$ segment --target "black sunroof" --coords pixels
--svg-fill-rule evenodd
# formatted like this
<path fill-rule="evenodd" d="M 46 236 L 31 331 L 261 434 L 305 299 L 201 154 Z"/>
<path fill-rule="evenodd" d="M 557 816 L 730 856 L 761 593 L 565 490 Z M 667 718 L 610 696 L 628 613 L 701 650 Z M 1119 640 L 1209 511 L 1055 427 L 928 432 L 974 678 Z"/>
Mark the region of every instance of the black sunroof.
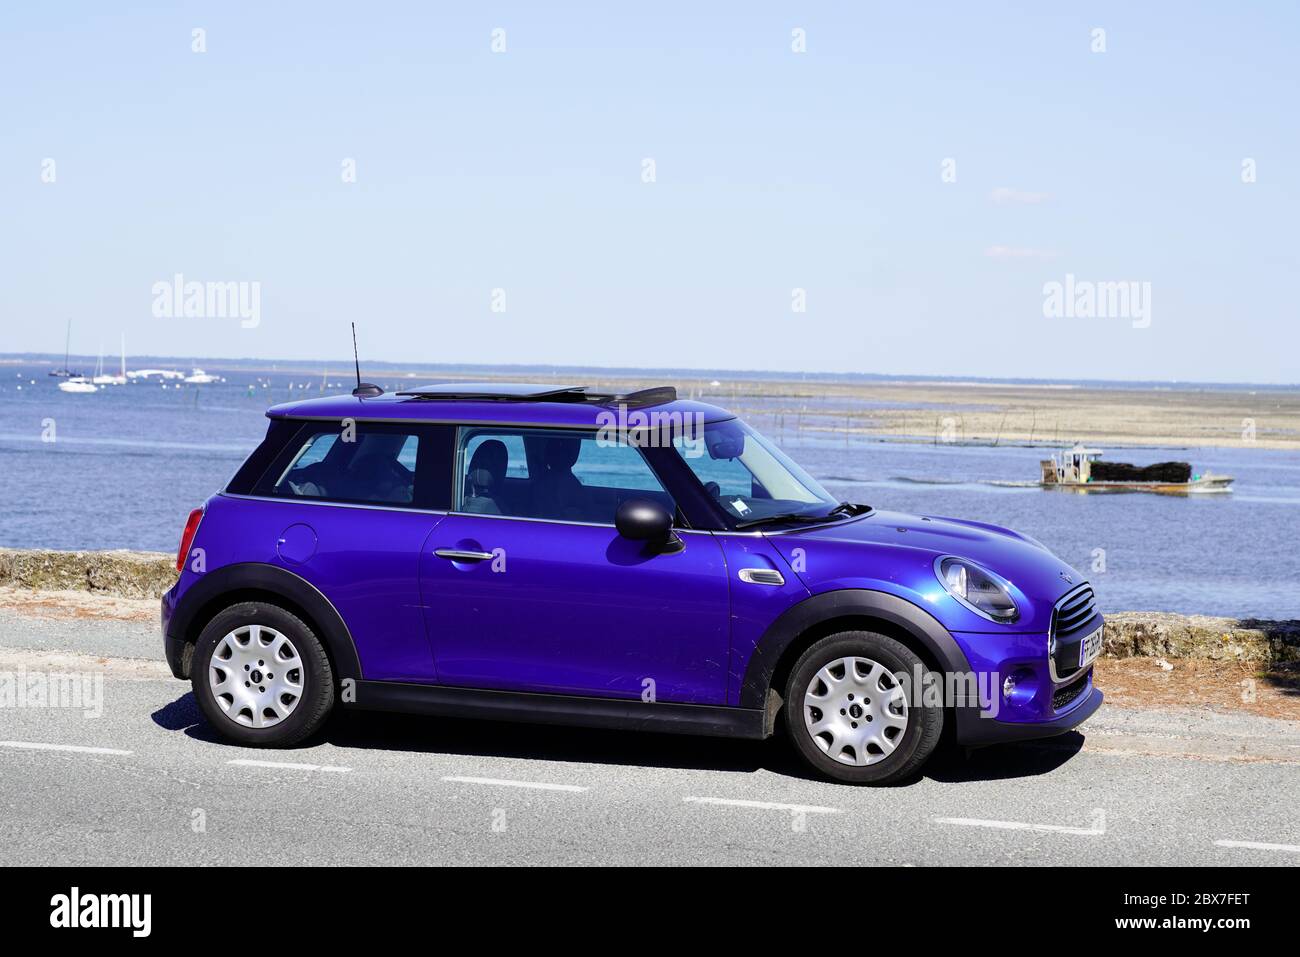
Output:
<path fill-rule="evenodd" d="M 443 399 L 540 400 L 569 395 L 580 397 L 586 393 L 586 386 L 560 386 L 505 382 L 495 383 L 483 382 L 469 383 L 438 383 L 397 392 L 401 396 Z"/>
<path fill-rule="evenodd" d="M 677 398 L 675 388 L 670 386 L 652 388 L 623 394 L 590 391 L 587 386 L 560 386 L 505 382 L 501 383 L 439 383 L 401 391 L 397 395 L 421 400 L 456 401 L 572 402 L 608 405 L 648 406 L 672 402 Z"/>

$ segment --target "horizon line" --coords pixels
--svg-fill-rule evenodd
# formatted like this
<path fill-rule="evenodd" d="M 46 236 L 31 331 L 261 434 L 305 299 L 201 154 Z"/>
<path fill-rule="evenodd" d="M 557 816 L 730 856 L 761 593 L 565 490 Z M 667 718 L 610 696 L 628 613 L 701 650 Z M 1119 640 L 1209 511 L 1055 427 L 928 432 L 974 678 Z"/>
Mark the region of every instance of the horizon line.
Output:
<path fill-rule="evenodd" d="M 1300 382 L 1279 382 L 1232 380 L 1032 377 L 1003 377 L 971 374 L 864 372 L 810 370 L 748 369 L 718 367 L 620 366 L 574 363 L 565 365 L 550 363 L 486 363 L 412 362 L 372 358 L 361 362 L 403 372 L 424 369 L 451 371 L 499 371 L 504 376 L 533 371 L 554 375 L 566 372 L 592 371 L 645 378 L 647 374 L 675 373 L 699 376 L 729 374 L 753 378 L 762 376 L 780 380 L 812 376 L 830 382 L 872 379 L 884 382 L 905 381 L 920 383 L 933 380 L 1016 385 L 1081 385 L 1096 384 L 1119 385 L 1164 385 L 1188 388 L 1199 386 L 1283 389 L 1300 389 Z M 321 368 L 340 367 L 351 376 L 354 358 L 306 359 L 253 357 L 181 356 L 142 353 L 134 359 L 193 366 L 201 360 L 215 368 L 222 368 L 215 363 L 264 364 L 291 364 Z M 57 354 L 45 352 L 0 352 L 0 363 L 12 364 L 18 361 L 63 362 Z M 91 362 L 97 361 L 97 355 L 72 353 L 67 357 L 70 364 L 74 357 Z"/>

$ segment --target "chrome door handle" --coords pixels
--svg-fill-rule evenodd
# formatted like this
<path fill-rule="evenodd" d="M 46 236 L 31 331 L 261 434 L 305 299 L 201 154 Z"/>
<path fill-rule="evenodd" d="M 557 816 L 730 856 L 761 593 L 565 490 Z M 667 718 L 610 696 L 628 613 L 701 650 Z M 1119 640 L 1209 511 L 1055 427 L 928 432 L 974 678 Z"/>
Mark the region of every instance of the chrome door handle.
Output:
<path fill-rule="evenodd" d="M 738 576 L 741 581 L 749 583 L 779 586 L 786 582 L 780 572 L 774 569 L 762 568 L 746 568 L 739 571 Z"/>
<path fill-rule="evenodd" d="M 494 555 L 490 552 L 442 548 L 435 550 L 434 554 L 438 557 L 454 561 L 467 561 L 472 562 L 493 560 Z"/>

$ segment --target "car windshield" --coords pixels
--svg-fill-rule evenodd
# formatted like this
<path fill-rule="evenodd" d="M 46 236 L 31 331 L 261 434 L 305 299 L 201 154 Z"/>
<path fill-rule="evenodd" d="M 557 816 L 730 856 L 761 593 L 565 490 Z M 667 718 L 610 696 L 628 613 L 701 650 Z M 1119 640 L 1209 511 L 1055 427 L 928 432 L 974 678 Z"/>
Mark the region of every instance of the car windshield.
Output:
<path fill-rule="evenodd" d="M 674 436 L 673 447 L 711 495 L 719 502 L 736 524 L 758 524 L 767 519 L 788 518 L 792 520 L 828 518 L 838 503 L 820 484 L 759 433 L 738 420 L 729 420 L 704 424 L 701 428 Z"/>

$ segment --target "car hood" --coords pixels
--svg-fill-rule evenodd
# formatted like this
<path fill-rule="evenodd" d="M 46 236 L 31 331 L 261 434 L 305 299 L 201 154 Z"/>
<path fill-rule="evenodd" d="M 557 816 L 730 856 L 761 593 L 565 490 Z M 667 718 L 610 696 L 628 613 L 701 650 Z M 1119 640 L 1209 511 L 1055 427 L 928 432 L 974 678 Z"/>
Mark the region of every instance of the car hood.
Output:
<path fill-rule="evenodd" d="M 822 526 L 795 529 L 767 536 L 809 590 L 815 593 L 836 588 L 878 588 L 912 600 L 926 608 L 951 630 L 976 631 L 1047 631 L 1054 602 L 1084 581 L 1084 577 L 1033 539 L 1000 526 L 937 516 L 920 516 L 888 511 L 873 511 L 864 516 Z M 968 610 L 944 591 L 934 571 L 935 559 L 948 555 L 969 559 L 1008 580 L 1021 615 L 1013 625 L 998 625 Z"/>

